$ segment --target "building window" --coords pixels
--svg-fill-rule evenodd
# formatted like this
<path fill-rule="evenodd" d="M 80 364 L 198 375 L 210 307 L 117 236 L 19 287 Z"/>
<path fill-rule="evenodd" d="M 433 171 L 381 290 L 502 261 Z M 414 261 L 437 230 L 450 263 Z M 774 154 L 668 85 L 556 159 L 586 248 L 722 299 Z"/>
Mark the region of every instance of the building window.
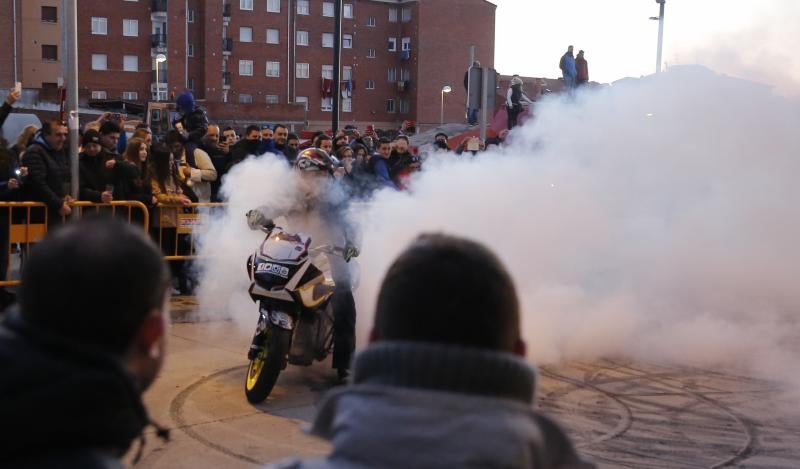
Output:
<path fill-rule="evenodd" d="M 123 91 L 122 94 L 122 99 L 125 100 L 138 100 L 138 92 L 134 91 Z"/>
<path fill-rule="evenodd" d="M 239 60 L 239 76 L 253 76 L 253 60 Z"/>
<path fill-rule="evenodd" d="M 297 14 L 300 15 L 309 15 L 310 13 L 309 4 L 309 0 L 297 0 L 296 9 Z"/>
<path fill-rule="evenodd" d="M 279 39 L 280 31 L 277 29 L 267 29 L 266 34 L 266 42 L 269 44 L 279 44 Z"/>
<path fill-rule="evenodd" d="M 91 94 L 91 99 L 107 99 L 107 92 L 105 91 L 92 91 Z"/>
<path fill-rule="evenodd" d="M 267 95 L 266 96 L 266 104 L 277 104 L 280 102 L 279 95 L 269 94 Z"/>
<path fill-rule="evenodd" d="M 189 23 L 195 23 L 195 11 L 190 9 L 191 10 L 187 10 L 186 19 L 188 24 Z"/>
<path fill-rule="evenodd" d="M 352 80 L 352 67 L 350 66 L 343 66 L 342 71 L 342 81 L 347 81 Z"/>
<path fill-rule="evenodd" d="M 187 78 L 187 89 L 192 90 L 194 90 L 194 79 L 192 78 Z"/>
<path fill-rule="evenodd" d="M 343 34 L 342 39 L 342 47 L 347 49 L 352 48 L 353 44 L 353 36 L 349 34 Z"/>
<path fill-rule="evenodd" d="M 187 56 L 190 57 L 194 57 L 195 55 L 195 51 L 194 44 L 192 43 L 188 43 L 187 46 Z"/>
<path fill-rule="evenodd" d="M 41 45 L 42 61 L 58 61 L 58 49 L 57 45 Z"/>
<path fill-rule="evenodd" d="M 398 15 L 397 9 L 395 8 L 389 8 L 388 15 L 389 22 L 394 23 L 396 23 L 398 18 L 397 13 Z"/>
<path fill-rule="evenodd" d="M 138 56 L 132 55 L 123 55 L 123 71 L 130 72 L 139 72 L 138 65 Z"/>
<path fill-rule="evenodd" d="M 397 38 L 391 36 L 388 40 L 388 51 L 393 52 L 397 51 Z"/>
<path fill-rule="evenodd" d="M 278 13 L 280 13 L 280 0 L 267 0 L 267 12 Z"/>
<path fill-rule="evenodd" d="M 107 70 L 107 54 L 92 54 L 92 70 Z"/>
<path fill-rule="evenodd" d="M 375 84 L 374 80 L 367 80 L 366 83 L 366 89 L 369 90 L 374 90 L 375 88 Z"/>
<path fill-rule="evenodd" d="M 410 22 L 411 20 L 411 8 L 402 8 L 401 15 L 401 21 L 404 22 Z"/>
<path fill-rule="evenodd" d="M 266 77 L 280 77 L 280 62 L 276 61 L 266 61 Z"/>
<path fill-rule="evenodd" d="M 367 24 L 368 27 L 375 27 L 376 25 L 376 18 L 371 16 L 372 17 L 368 17 Z"/>
<path fill-rule="evenodd" d="M 306 111 L 308 110 L 308 98 L 304 96 L 296 96 L 295 99 L 295 103 L 299 104 L 303 104 Z"/>
<path fill-rule="evenodd" d="M 322 36 L 322 47 L 328 48 L 332 48 L 334 44 L 334 40 L 333 33 L 323 33 Z"/>
<path fill-rule="evenodd" d="M 138 20 L 132 19 L 123 19 L 123 36 L 130 37 L 138 37 Z"/>
<path fill-rule="evenodd" d="M 392 67 L 388 68 L 388 81 L 391 82 L 395 82 L 396 80 L 396 68 Z"/>
<path fill-rule="evenodd" d="M 248 94 L 239 94 L 239 95 L 238 99 L 239 103 L 248 104 L 253 102 L 253 98 L 252 95 Z"/>
<path fill-rule="evenodd" d="M 240 27 L 240 33 L 239 38 L 240 42 L 252 42 L 252 27 Z"/>
<path fill-rule="evenodd" d="M 107 35 L 107 18 L 103 17 L 91 17 L 91 33 L 94 35 Z"/>
<path fill-rule="evenodd" d="M 308 31 L 304 31 L 298 30 L 296 33 L 296 45 L 301 46 L 308 46 L 309 44 L 309 33 Z"/>
<path fill-rule="evenodd" d="M 408 113 L 410 108 L 409 101 L 408 99 L 400 99 L 399 102 L 399 112 L 402 113 Z"/>
<path fill-rule="evenodd" d="M 409 37 L 403 37 L 401 41 L 401 50 L 404 51 L 410 51 L 410 46 L 411 38 Z"/>
<path fill-rule="evenodd" d="M 323 2 L 323 4 L 322 13 L 323 17 L 333 17 L 334 15 L 334 4 L 331 2 Z"/>
<path fill-rule="evenodd" d="M 343 17 L 345 18 L 352 19 L 354 15 L 353 14 L 353 4 L 348 3 L 344 3 L 346 4 L 343 4 Z"/>
<path fill-rule="evenodd" d="M 342 108 L 342 112 L 351 112 L 352 110 L 352 102 L 351 98 L 342 98 L 341 102 Z"/>
<path fill-rule="evenodd" d="M 386 112 L 389 113 L 394 113 L 396 112 L 395 107 L 395 100 L 391 98 L 387 99 L 385 103 L 386 107 Z"/>
<path fill-rule="evenodd" d="M 322 78 L 329 79 L 333 79 L 333 66 L 331 65 L 322 65 Z"/>
<path fill-rule="evenodd" d="M 240 10 L 247 10 L 252 11 L 253 9 L 253 0 L 240 0 Z"/>
<path fill-rule="evenodd" d="M 401 69 L 400 76 L 400 80 L 403 81 L 409 81 L 411 76 L 410 71 L 407 69 Z"/>
<path fill-rule="evenodd" d="M 41 6 L 41 21 L 46 22 L 57 23 L 57 7 L 49 6 Z"/>
<path fill-rule="evenodd" d="M 309 78 L 310 74 L 310 68 L 308 63 L 296 63 L 296 78 Z"/>
<path fill-rule="evenodd" d="M 329 98 L 322 98 L 321 103 L 321 109 L 322 111 L 331 112 L 332 110 L 332 98 L 328 97 Z"/>
<path fill-rule="evenodd" d="M 368 49 L 367 56 L 367 58 L 374 58 L 376 57 L 376 53 L 375 49 Z"/>

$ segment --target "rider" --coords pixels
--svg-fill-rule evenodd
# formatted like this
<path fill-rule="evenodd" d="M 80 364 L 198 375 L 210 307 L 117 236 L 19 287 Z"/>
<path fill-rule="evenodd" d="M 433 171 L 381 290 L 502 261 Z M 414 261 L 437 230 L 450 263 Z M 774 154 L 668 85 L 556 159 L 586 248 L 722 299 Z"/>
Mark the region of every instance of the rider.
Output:
<path fill-rule="evenodd" d="M 352 257 L 356 257 L 359 253 L 354 244 L 355 234 L 348 225 L 346 219 L 347 199 L 336 180 L 343 174 L 343 168 L 339 168 L 335 160 L 324 151 L 318 148 L 308 148 L 298 154 L 294 164 L 300 175 L 300 197 L 292 210 L 285 214 L 291 221 L 292 227 L 297 231 L 309 230 L 321 242 L 344 247 L 344 256 L 328 255 L 335 287 L 332 303 L 334 319 L 334 333 L 333 368 L 337 369 L 338 376 L 343 381 L 348 375 L 351 358 L 355 348 L 355 330 L 356 310 L 352 292 L 349 268 L 347 264 Z M 253 230 L 271 224 L 271 218 L 280 215 L 263 206 L 247 212 L 248 225 Z"/>

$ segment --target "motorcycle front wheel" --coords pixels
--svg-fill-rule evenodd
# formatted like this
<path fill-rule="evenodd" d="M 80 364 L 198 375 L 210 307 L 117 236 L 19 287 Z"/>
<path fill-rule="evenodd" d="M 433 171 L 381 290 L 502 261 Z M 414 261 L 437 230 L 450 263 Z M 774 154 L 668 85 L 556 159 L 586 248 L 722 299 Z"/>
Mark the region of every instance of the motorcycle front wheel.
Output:
<path fill-rule="evenodd" d="M 292 331 L 270 326 L 263 332 L 267 337 L 257 355 L 250 361 L 245 382 L 245 392 L 247 399 L 250 403 L 259 403 L 265 400 L 271 392 L 281 371 L 285 367 L 291 341 Z"/>

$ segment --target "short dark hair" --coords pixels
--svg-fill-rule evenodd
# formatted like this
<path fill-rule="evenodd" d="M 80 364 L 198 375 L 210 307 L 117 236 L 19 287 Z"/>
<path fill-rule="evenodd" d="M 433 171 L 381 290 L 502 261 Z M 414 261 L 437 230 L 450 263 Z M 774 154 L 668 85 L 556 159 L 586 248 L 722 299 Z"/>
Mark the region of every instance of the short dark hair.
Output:
<path fill-rule="evenodd" d="M 315 147 L 318 147 L 321 142 L 327 140 L 331 140 L 331 137 L 323 133 L 318 135 L 314 138 L 314 139 L 313 143 Z"/>
<path fill-rule="evenodd" d="M 236 132 L 236 131 L 233 127 L 229 126 L 228 126 L 222 130 L 223 133 L 228 131 L 232 131 Z"/>
<path fill-rule="evenodd" d="M 284 125 L 279 123 L 277 124 L 275 124 L 273 128 L 273 131 L 277 131 L 278 128 L 282 128 L 287 129 L 287 133 L 289 128 Z"/>
<path fill-rule="evenodd" d="M 52 135 L 57 127 L 64 127 L 68 125 L 66 123 L 57 119 L 48 119 L 43 122 L 42 126 L 41 131 L 43 135 Z"/>
<path fill-rule="evenodd" d="M 102 135 L 107 135 L 113 133 L 121 133 L 121 128 L 116 122 L 110 121 L 106 121 L 99 127 L 99 133 Z"/>
<path fill-rule="evenodd" d="M 462 238 L 441 234 L 422 234 L 391 265 L 382 283 L 378 296 L 375 321 L 375 333 L 379 340 L 420 341 L 512 352 L 520 341 L 518 300 L 512 279 L 498 258 L 482 244 Z"/>
<path fill-rule="evenodd" d="M 254 131 L 261 132 L 261 127 L 258 125 L 253 124 L 246 127 L 245 132 L 245 136 L 249 134 Z"/>
<path fill-rule="evenodd" d="M 169 145 L 180 142 L 181 144 L 185 144 L 186 140 L 183 136 L 178 130 L 173 129 L 168 131 L 165 137 L 165 143 Z"/>
<path fill-rule="evenodd" d="M 410 142 L 407 136 L 402 134 L 398 134 L 394 139 L 395 141 L 398 140 L 404 140 L 408 143 L 410 143 Z"/>
<path fill-rule="evenodd" d="M 94 217 L 67 225 L 48 234 L 45 239 L 34 247 L 22 275 L 22 285 L 19 292 L 20 314 L 26 321 L 40 329 L 83 344 L 89 344 L 117 354 L 125 353 L 142 322 L 153 309 L 161 307 L 170 281 L 169 272 L 160 252 L 140 227 L 134 227 L 114 219 Z"/>
<path fill-rule="evenodd" d="M 378 146 L 385 144 L 391 145 L 391 141 L 386 137 L 381 137 L 378 141 Z"/>
<path fill-rule="evenodd" d="M 137 124 L 135 128 L 138 129 L 146 129 L 149 131 L 151 130 L 149 126 L 146 122 L 139 122 L 141 123 Z"/>
<path fill-rule="evenodd" d="M 299 138 L 297 134 L 293 133 L 289 133 L 287 137 L 287 141 L 290 140 L 298 140 L 299 142 Z"/>

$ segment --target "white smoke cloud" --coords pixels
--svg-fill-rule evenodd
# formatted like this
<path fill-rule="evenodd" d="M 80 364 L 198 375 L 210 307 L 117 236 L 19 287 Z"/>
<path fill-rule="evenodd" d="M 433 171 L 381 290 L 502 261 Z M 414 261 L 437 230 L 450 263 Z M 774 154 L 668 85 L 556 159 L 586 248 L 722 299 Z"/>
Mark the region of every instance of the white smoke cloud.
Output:
<path fill-rule="evenodd" d="M 363 346 L 369 333 L 379 282 L 393 259 L 421 232 L 440 231 L 468 237 L 485 243 L 504 261 L 516 282 L 523 310 L 523 328 L 530 359 L 539 364 L 611 356 L 702 366 L 733 366 L 776 376 L 798 371 L 800 298 L 800 263 L 797 176 L 800 172 L 800 142 L 796 136 L 800 115 L 791 102 L 773 95 L 769 88 L 692 67 L 673 67 L 670 72 L 582 94 L 571 101 L 554 98 L 538 105 L 536 119 L 512 133 L 510 145 L 472 160 L 440 155 L 413 179 L 410 193 L 380 192 L 369 205 L 356 207 L 362 230 L 361 284 L 357 292 L 359 345 Z M 261 239 L 247 232 L 242 213 L 251 207 L 272 200 L 279 205 L 291 192 L 286 167 L 271 160 L 260 160 L 237 167 L 223 185 L 231 196 L 230 215 L 207 237 L 206 248 L 214 253 L 203 288 L 202 301 L 241 298 L 247 285 L 243 262 Z M 255 320 L 255 308 L 249 303 L 247 327 Z"/>

